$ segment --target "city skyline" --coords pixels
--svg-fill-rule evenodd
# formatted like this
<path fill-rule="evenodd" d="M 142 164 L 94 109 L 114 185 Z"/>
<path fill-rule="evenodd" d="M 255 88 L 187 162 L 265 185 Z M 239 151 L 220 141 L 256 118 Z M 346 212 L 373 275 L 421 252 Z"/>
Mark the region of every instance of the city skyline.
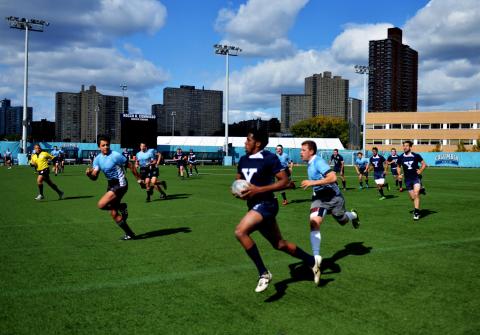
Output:
<path fill-rule="evenodd" d="M 477 51 L 480 47 L 480 31 L 476 25 L 480 16 L 480 11 L 475 0 L 458 1 L 449 0 L 419 1 L 373 1 L 363 4 L 352 1 L 340 1 L 329 4 L 311 0 L 279 1 L 274 9 L 267 0 L 197 2 L 165 0 L 116 1 L 114 8 L 111 1 L 89 1 L 72 4 L 55 0 L 45 1 L 26 1 L 19 7 L 14 0 L 0 3 L 0 11 L 3 15 L 42 19 L 50 22 L 44 33 L 30 33 L 30 63 L 29 104 L 34 110 L 33 120 L 54 119 L 56 91 L 77 91 L 79 86 L 92 84 L 105 94 L 119 96 L 122 92 L 120 86 L 126 82 L 131 113 L 150 113 L 151 105 L 162 103 L 163 88 L 189 85 L 216 90 L 224 90 L 225 60 L 214 54 L 213 43 L 230 43 L 243 49 L 242 55 L 230 61 L 230 123 L 246 119 L 280 117 L 280 97 L 283 92 L 299 93 L 303 92 L 303 79 L 315 73 L 330 71 L 350 81 L 350 96 L 362 99 L 362 78 L 353 71 L 353 64 L 368 65 L 368 41 L 387 38 L 387 28 L 398 26 L 403 30 L 405 42 L 419 53 L 418 110 L 440 110 L 473 109 L 480 98 L 480 63 Z M 0 98 L 11 99 L 14 106 L 22 105 L 23 87 L 23 33 L 9 28 L 5 21 L 0 27 Z"/>

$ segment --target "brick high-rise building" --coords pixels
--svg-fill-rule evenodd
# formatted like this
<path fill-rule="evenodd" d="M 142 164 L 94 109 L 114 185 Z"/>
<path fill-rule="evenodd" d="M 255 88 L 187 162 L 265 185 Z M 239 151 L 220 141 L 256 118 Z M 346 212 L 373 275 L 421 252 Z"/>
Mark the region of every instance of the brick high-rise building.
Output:
<path fill-rule="evenodd" d="M 113 143 L 120 143 L 121 135 L 121 122 L 120 117 L 123 112 L 128 113 L 128 97 L 114 96 L 103 95 L 96 91 L 96 87 L 92 85 L 85 91 L 83 84 L 80 93 L 56 92 L 56 138 L 61 141 L 68 140 L 74 142 L 96 142 L 95 136 L 97 129 L 97 113 L 98 115 L 98 134 L 105 134 L 110 135 Z M 122 98 L 124 100 L 122 105 Z"/>
<path fill-rule="evenodd" d="M 22 136 L 23 106 L 11 106 L 11 101 L 8 99 L 2 99 L 0 106 L 0 136 Z M 33 110 L 32 107 L 27 107 L 27 133 L 30 133 Z"/>
<path fill-rule="evenodd" d="M 402 44 L 402 30 L 398 28 L 390 28 L 388 31 L 388 38 L 383 40 L 369 41 L 369 65 L 370 69 L 369 78 L 369 89 L 368 112 L 382 112 L 417 111 L 417 92 L 418 70 L 418 53 L 407 45 Z"/>
<path fill-rule="evenodd" d="M 322 116 L 339 117 L 345 120 L 347 119 L 347 114 L 349 90 L 349 81 L 340 77 L 342 76 L 332 76 L 331 72 L 326 71 L 322 74 L 315 74 L 310 77 L 305 78 L 305 94 L 311 96 L 310 116 Z"/>

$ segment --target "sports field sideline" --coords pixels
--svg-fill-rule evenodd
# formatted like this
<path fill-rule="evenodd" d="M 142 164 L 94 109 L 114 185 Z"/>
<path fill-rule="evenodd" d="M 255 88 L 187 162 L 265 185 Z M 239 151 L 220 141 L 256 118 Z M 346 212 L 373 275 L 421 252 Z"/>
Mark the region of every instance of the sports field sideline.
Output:
<path fill-rule="evenodd" d="M 67 166 L 64 174 L 52 178 L 65 193 L 65 200 L 59 201 L 52 189 L 46 188 L 46 199 L 38 202 L 32 200 L 36 194 L 35 175 L 28 167 L 0 168 L 0 190 L 1 208 L 0 225 L 2 270 L 0 274 L 1 334 L 473 334 L 480 330 L 478 311 L 480 305 L 480 227 L 479 223 L 480 169 L 427 169 L 423 176 L 428 195 L 422 198 L 422 218 L 414 224 L 407 194 L 392 189 L 387 200 L 379 201 L 375 188 L 360 191 L 352 167 L 346 167 L 348 191 L 344 192 L 348 208 L 357 208 L 361 219 L 360 230 L 339 226 L 330 216 L 322 227 L 322 276 L 320 288 L 313 285 L 311 271 L 287 255 L 274 250 L 257 232 L 254 236 L 267 266 L 273 274 L 273 283 L 264 293 L 254 293 L 257 272 L 233 234 L 235 226 L 246 211 L 245 202 L 230 195 L 229 188 L 235 174 L 234 167 L 199 167 L 200 175 L 184 180 L 178 178 L 174 167 L 160 167 L 160 177 L 168 182 L 168 199 L 145 203 L 145 195 L 129 172 L 129 190 L 125 198 L 129 207 L 129 223 L 141 238 L 133 241 L 118 241 L 122 233 L 113 223 L 108 214 L 97 209 L 96 202 L 107 186 L 103 176 L 95 183 L 84 176 L 85 166 Z M 291 204 L 280 208 L 278 220 L 284 236 L 310 252 L 308 223 L 310 192 L 298 189 L 286 192 Z M 306 167 L 294 167 L 294 179 L 298 184 L 306 174 Z"/>

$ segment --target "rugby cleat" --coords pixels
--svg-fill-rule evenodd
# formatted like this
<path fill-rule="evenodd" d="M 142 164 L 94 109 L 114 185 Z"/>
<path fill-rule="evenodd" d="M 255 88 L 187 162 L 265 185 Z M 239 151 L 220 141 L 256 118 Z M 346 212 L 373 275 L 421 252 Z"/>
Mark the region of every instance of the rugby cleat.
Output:
<path fill-rule="evenodd" d="M 40 195 L 38 195 L 33 199 L 38 201 L 40 200 L 43 200 L 44 198 L 44 196 L 39 194 Z"/>
<path fill-rule="evenodd" d="M 358 213 L 355 209 L 353 209 L 350 211 L 356 215 L 356 218 L 352 220 L 352 225 L 354 229 L 358 229 L 360 226 L 360 221 Z"/>
<path fill-rule="evenodd" d="M 414 221 L 418 221 L 420 218 L 420 213 L 414 213 L 413 218 Z"/>
<path fill-rule="evenodd" d="M 320 282 L 321 272 L 321 266 L 322 258 L 320 255 L 316 255 L 314 256 L 315 260 L 315 263 L 312 269 L 314 276 L 314 282 L 316 286 L 319 286 Z"/>
<path fill-rule="evenodd" d="M 282 202 L 282 206 L 283 205 L 285 206 L 289 204 L 288 200 L 283 200 Z"/>
<path fill-rule="evenodd" d="M 268 287 L 268 286 L 272 279 L 272 275 L 268 270 L 266 273 L 262 274 L 259 278 L 257 286 L 255 289 L 255 292 L 259 293 L 265 291 Z"/>
<path fill-rule="evenodd" d="M 386 198 L 387 197 L 383 196 L 378 199 L 380 200 L 385 200 Z"/>
<path fill-rule="evenodd" d="M 121 238 L 119 239 L 122 241 L 131 240 L 135 239 L 135 235 L 131 236 L 131 235 L 126 234 Z"/>

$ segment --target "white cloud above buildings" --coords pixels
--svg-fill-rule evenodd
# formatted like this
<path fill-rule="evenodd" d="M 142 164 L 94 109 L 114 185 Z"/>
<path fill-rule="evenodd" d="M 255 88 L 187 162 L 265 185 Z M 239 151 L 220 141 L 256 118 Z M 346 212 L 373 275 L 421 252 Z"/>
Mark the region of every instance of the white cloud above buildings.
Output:
<path fill-rule="evenodd" d="M 419 110 L 435 108 L 442 109 L 472 108 L 480 90 L 480 29 L 478 25 L 480 21 L 480 7 L 477 0 L 456 1 L 452 0 L 432 0 L 401 27 L 404 31 L 404 42 L 419 52 Z M 334 74 L 350 80 L 350 95 L 358 98 L 362 97 L 363 89 L 361 77 L 353 72 L 353 65 L 358 64 L 368 64 L 368 41 L 387 38 L 387 29 L 394 26 L 388 22 L 371 24 L 346 24 L 341 34 L 336 37 L 330 47 L 322 50 L 294 50 L 293 54 L 288 54 L 281 58 L 268 57 L 253 66 L 247 66 L 231 74 L 231 107 L 237 110 L 237 118 L 242 118 L 238 111 L 245 110 L 245 114 L 252 110 L 270 109 L 272 117 L 280 117 L 280 93 L 303 93 L 304 77 L 330 70 Z M 281 35 L 264 34 L 265 27 L 261 25 L 245 27 L 248 32 L 244 37 L 251 36 L 247 43 L 254 43 L 257 39 L 252 27 L 256 27 L 265 45 L 273 45 L 279 36 L 286 36 L 287 31 L 283 30 Z M 248 24 L 252 19 L 248 16 L 255 16 L 255 11 L 242 10 L 241 20 L 235 21 L 235 31 L 243 32 L 241 24 Z M 269 7 L 267 2 L 257 1 L 249 1 L 243 6 L 248 7 L 255 2 L 256 11 L 262 10 L 259 6 Z M 229 11 L 230 16 L 220 13 L 218 16 L 230 23 L 241 15 L 234 15 Z M 291 12 L 288 23 L 294 22 L 299 10 Z M 218 88 L 224 87 L 220 78 L 214 85 Z M 291 29 L 291 24 L 286 24 L 284 28 Z"/>

